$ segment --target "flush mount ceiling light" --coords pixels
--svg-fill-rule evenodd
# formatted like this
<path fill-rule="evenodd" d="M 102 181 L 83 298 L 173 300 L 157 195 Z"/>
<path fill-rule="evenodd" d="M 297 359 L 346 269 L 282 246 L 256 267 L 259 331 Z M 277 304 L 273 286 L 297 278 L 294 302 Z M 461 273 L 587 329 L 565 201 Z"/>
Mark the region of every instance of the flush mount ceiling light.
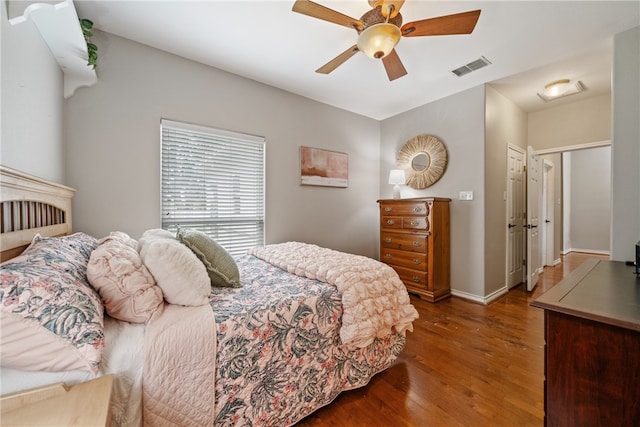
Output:
<path fill-rule="evenodd" d="M 561 79 L 552 82 L 545 85 L 543 94 L 548 97 L 557 97 L 563 94 L 569 89 L 570 85 L 570 79 Z"/>
<path fill-rule="evenodd" d="M 573 85 L 569 79 L 559 79 L 545 85 L 543 92 L 537 94 L 541 99 L 547 102 L 564 97 L 582 92 L 586 89 L 582 82 L 578 81 Z"/>

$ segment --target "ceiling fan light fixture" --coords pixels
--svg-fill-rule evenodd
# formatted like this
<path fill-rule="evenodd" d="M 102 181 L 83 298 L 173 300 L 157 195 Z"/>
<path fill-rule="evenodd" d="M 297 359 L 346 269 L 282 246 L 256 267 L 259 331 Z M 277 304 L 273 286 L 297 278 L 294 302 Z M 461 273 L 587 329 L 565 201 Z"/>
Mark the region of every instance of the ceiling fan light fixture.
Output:
<path fill-rule="evenodd" d="M 401 31 L 397 26 L 389 23 L 379 23 L 370 26 L 363 31 L 359 36 L 357 42 L 358 49 L 373 59 L 381 59 L 388 55 L 395 47 L 401 39 Z"/>
<path fill-rule="evenodd" d="M 552 98 L 561 96 L 569 89 L 570 85 L 570 79 L 561 79 L 549 83 L 545 85 L 543 94 L 548 98 Z"/>

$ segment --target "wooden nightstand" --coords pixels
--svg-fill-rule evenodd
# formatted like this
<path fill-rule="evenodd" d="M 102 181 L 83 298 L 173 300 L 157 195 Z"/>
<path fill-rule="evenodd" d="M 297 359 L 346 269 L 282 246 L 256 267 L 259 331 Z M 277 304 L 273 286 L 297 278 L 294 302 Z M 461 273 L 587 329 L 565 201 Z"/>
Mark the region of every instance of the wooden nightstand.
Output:
<path fill-rule="evenodd" d="M 0 398 L 1 424 L 5 426 L 109 426 L 110 416 L 109 406 L 113 381 L 113 375 L 107 375 L 102 377 L 68 387 L 63 383 L 59 383 L 5 395 Z"/>

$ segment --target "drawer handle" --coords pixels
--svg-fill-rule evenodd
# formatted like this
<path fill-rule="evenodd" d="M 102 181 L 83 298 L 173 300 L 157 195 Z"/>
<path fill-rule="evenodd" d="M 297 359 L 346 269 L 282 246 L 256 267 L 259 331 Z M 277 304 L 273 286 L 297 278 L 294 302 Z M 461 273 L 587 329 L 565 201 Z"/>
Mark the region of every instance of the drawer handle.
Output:
<path fill-rule="evenodd" d="M 414 282 L 419 283 L 420 283 L 420 278 L 418 276 L 414 276 L 413 279 Z"/>
<path fill-rule="evenodd" d="M 393 239 L 389 237 L 387 237 L 386 239 L 385 237 L 385 242 L 388 243 L 392 243 L 393 241 Z"/>
<path fill-rule="evenodd" d="M 421 246 L 421 241 L 413 241 L 413 245 L 414 247 L 418 247 Z"/>
<path fill-rule="evenodd" d="M 384 208 L 385 212 L 390 212 L 392 211 L 392 207 L 386 207 Z"/>
<path fill-rule="evenodd" d="M 390 259 L 394 258 L 393 257 L 391 254 L 387 253 L 386 255 L 385 253 L 385 258 Z"/>
<path fill-rule="evenodd" d="M 421 260 L 419 259 L 413 259 L 413 263 L 417 265 L 419 265 L 421 262 Z"/>
<path fill-rule="evenodd" d="M 418 213 L 422 212 L 422 207 L 418 206 L 416 206 L 417 207 L 414 207 L 413 211 L 415 212 L 413 213 Z"/>
<path fill-rule="evenodd" d="M 387 220 L 387 225 L 394 225 L 395 223 L 395 221 L 393 220 Z"/>
<path fill-rule="evenodd" d="M 413 226 L 417 226 L 421 223 L 417 220 L 413 220 L 412 222 L 411 220 L 411 225 Z"/>

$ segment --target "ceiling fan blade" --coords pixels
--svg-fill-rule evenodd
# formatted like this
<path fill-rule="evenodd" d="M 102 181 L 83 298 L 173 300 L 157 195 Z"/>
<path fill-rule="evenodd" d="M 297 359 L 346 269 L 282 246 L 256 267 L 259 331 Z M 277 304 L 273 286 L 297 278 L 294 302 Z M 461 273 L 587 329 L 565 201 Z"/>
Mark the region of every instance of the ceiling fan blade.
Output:
<path fill-rule="evenodd" d="M 481 10 L 475 10 L 461 13 L 426 19 L 419 21 L 411 22 L 403 25 L 401 29 L 402 35 L 407 37 L 445 35 L 460 34 L 470 34 L 474 29 L 480 14 Z"/>
<path fill-rule="evenodd" d="M 392 81 L 407 74 L 407 72 L 400 59 L 395 49 L 393 49 L 388 55 L 382 58 L 382 61 L 390 81 Z"/>
<path fill-rule="evenodd" d="M 323 66 L 316 70 L 317 73 L 328 74 L 344 63 L 359 51 L 357 45 L 353 45 L 353 46 L 343 52 Z"/>
<path fill-rule="evenodd" d="M 331 9 L 308 0 L 297 0 L 294 4 L 292 11 L 312 17 L 330 22 L 350 28 L 354 28 L 359 31 L 363 28 L 363 24 L 360 20 L 353 18 Z"/>

